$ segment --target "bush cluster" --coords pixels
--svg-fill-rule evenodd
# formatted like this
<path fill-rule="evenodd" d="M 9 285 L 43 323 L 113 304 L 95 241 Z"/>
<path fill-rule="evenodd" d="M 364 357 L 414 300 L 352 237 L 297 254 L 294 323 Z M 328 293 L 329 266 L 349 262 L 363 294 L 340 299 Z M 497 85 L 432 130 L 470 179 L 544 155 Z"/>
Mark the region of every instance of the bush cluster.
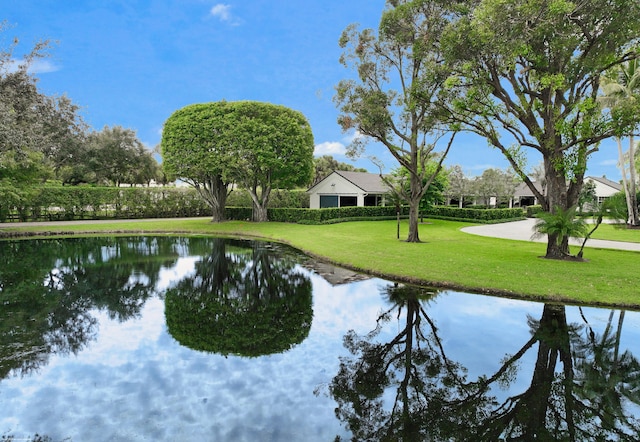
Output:
<path fill-rule="evenodd" d="M 268 207 L 271 208 L 309 208 L 309 196 L 305 190 L 282 190 L 276 189 L 271 192 Z M 236 207 L 251 208 L 253 203 L 251 197 L 247 191 L 242 189 L 236 189 L 238 190 L 233 190 L 227 199 L 227 206 L 232 207 Z"/>

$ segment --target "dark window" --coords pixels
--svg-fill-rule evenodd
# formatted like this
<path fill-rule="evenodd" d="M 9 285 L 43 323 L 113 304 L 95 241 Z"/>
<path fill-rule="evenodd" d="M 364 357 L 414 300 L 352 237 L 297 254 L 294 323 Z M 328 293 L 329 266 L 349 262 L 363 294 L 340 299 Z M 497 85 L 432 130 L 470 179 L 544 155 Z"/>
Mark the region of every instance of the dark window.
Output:
<path fill-rule="evenodd" d="M 338 207 L 338 196 L 336 195 L 320 195 L 320 208 L 327 208 Z"/>
<path fill-rule="evenodd" d="M 355 196 L 341 196 L 340 199 L 340 207 L 350 207 L 357 206 L 357 197 Z"/>
<path fill-rule="evenodd" d="M 366 195 L 364 199 L 364 206 L 376 206 L 380 205 L 381 199 L 380 195 Z"/>

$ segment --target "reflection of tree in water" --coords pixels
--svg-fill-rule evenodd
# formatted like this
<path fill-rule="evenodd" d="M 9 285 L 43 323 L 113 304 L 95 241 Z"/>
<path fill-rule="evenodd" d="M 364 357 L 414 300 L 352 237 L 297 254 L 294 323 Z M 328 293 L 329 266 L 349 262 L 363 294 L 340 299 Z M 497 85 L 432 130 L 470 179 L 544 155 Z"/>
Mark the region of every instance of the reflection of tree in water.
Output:
<path fill-rule="evenodd" d="M 284 253 L 284 249 L 274 253 L 273 246 L 265 243 L 255 242 L 246 248 L 246 243 L 219 240 L 212 247 L 210 253 L 198 263 L 196 275 L 183 281 L 175 287 L 167 291 L 165 299 L 165 314 L 169 333 L 181 344 L 193 349 L 226 355 L 257 356 L 285 351 L 304 340 L 308 335 L 312 320 L 312 286 L 309 278 L 296 268 L 297 259 Z M 234 253 L 227 253 L 232 248 Z"/>
<path fill-rule="evenodd" d="M 161 267 L 177 258 L 177 249 L 184 246 L 182 238 L 76 238 L 70 239 L 14 241 L 0 242 L 0 379 L 6 377 L 12 371 L 25 375 L 47 363 L 51 353 L 63 354 L 76 353 L 95 337 L 98 324 L 91 310 L 99 309 L 122 321 L 138 316 L 144 303 L 152 294 Z"/>
<path fill-rule="evenodd" d="M 384 291 L 394 306 L 379 316 L 376 329 L 364 336 L 358 336 L 352 331 L 345 336 L 345 345 L 354 357 L 342 358 L 339 371 L 330 385 L 330 391 L 338 404 L 337 415 L 353 433 L 355 440 L 427 440 L 440 441 L 555 440 L 580 441 L 603 440 L 639 440 L 640 426 L 629 410 L 630 403 L 638 404 L 640 364 L 628 351 L 620 355 L 618 347 L 622 320 L 613 334 L 612 315 L 603 336 L 599 337 L 588 327 L 567 324 L 564 306 L 545 304 L 541 320 L 528 319 L 533 335 L 519 351 L 505 359 L 495 373 L 469 381 L 464 367 L 448 358 L 436 325 L 427 313 L 428 291 L 406 286 L 389 286 Z M 522 357 L 537 344 L 538 350 L 530 386 L 525 391 L 499 400 L 491 389 L 506 388 L 515 380 Z M 398 334 L 387 342 L 378 342 L 383 326 L 395 316 L 401 324 Z"/>

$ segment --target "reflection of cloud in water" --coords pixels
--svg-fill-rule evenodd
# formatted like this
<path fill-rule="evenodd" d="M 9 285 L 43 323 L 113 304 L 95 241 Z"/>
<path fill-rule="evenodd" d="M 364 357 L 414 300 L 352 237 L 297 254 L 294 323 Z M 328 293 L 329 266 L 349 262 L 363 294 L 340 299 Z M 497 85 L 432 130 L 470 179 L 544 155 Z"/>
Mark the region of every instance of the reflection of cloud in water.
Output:
<path fill-rule="evenodd" d="M 339 357 L 347 354 L 341 339 L 350 328 L 363 335 L 374 329 L 379 312 L 391 307 L 380 292 L 388 282 L 376 278 L 334 287 L 317 274 L 306 271 L 313 284 L 313 321 L 309 337 L 286 353 L 256 358 L 225 357 L 191 350 L 181 346 L 167 333 L 164 318 L 164 300 L 154 297 L 145 302 L 141 312 L 142 319 L 132 319 L 122 323 L 110 320 L 106 312 L 92 312 L 99 320 L 98 339 L 76 356 L 66 357 L 52 355 L 49 363 L 32 376 L 0 380 L 0 434 L 9 431 L 17 436 L 39 432 L 59 441 L 68 437 L 75 442 L 95 440 L 196 440 L 229 441 L 280 440 L 330 441 L 337 435 L 350 439 L 334 415 L 335 401 L 324 394 L 314 395 L 315 389 L 329 384 L 338 371 Z M 530 338 L 527 313 L 539 320 L 543 304 L 457 293 L 442 293 L 428 302 L 427 313 L 435 322 L 448 358 L 469 368 L 469 379 L 494 373 L 506 353 L 513 353 Z M 181 257 L 170 268 L 161 268 L 155 289 L 160 297 L 167 288 L 194 272 L 198 257 Z M 627 314 L 622 338 L 627 342 L 640 341 L 640 314 Z M 601 332 L 608 319 L 609 310 L 585 309 L 587 316 Z M 397 334 L 403 320 L 394 313 L 388 325 L 379 337 L 382 341 Z M 530 381 L 533 364 L 525 361 L 535 357 L 535 349 L 523 361 L 519 382 L 524 389 Z M 570 322 L 581 322 L 577 307 L 567 310 Z"/>
<path fill-rule="evenodd" d="M 383 301 L 380 290 L 387 282 L 377 279 L 372 279 L 339 286 L 332 286 L 319 275 L 310 274 L 313 283 L 314 317 L 312 328 L 316 333 L 323 333 L 334 335 L 336 330 L 342 330 L 346 331 L 353 329 L 359 333 L 365 333 L 375 328 L 375 319 L 380 312 Z"/>
<path fill-rule="evenodd" d="M 202 259 L 199 257 L 191 257 L 181 257 L 177 259 L 175 265 L 170 268 L 162 267 L 159 272 L 158 279 L 155 289 L 160 293 L 175 285 L 185 278 L 195 274 L 195 264 Z"/>
<path fill-rule="evenodd" d="M 57 440 L 70 437 L 75 441 L 92 440 L 331 440 L 338 434 L 348 436 L 334 417 L 334 401 L 324 395 L 314 396 L 315 387 L 330 382 L 337 369 L 337 356 L 344 352 L 340 342 L 316 332 L 300 345 L 284 354 L 248 359 L 195 352 L 181 346 L 166 333 L 163 301 L 153 298 L 146 302 L 142 312 L 143 320 L 134 319 L 120 324 L 109 320 L 106 313 L 96 312 L 100 321 L 99 340 L 89 345 L 90 350 L 70 359 L 53 356 L 50 363 L 32 378 L 2 380 L 3 408 L 12 410 L 13 418 L 0 416 L 0 430 L 10 429 L 14 435 L 41 433 Z M 323 315 L 329 323 L 317 318 L 320 330 L 354 324 L 348 319 L 361 296 L 347 299 L 348 292 L 318 294 L 316 304 L 321 312 L 332 313 L 336 316 Z M 193 266 L 194 260 L 176 264 L 175 276 Z M 376 312 L 378 303 L 374 301 L 370 307 Z M 338 315 L 341 308 L 348 308 L 347 312 Z"/>

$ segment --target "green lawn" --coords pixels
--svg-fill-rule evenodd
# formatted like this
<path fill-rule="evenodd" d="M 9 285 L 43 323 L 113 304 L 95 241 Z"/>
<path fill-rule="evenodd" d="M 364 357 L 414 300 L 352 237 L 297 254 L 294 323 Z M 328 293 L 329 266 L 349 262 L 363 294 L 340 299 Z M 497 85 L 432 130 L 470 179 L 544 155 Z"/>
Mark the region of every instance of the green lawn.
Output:
<path fill-rule="evenodd" d="M 401 240 L 396 239 L 396 221 L 356 222 L 314 226 L 279 223 L 230 222 L 214 224 L 205 219 L 191 220 L 145 220 L 136 222 L 116 221 L 101 224 L 67 225 L 53 227 L 3 228 L 3 231 L 91 232 L 120 233 L 130 231 L 156 233 L 160 232 L 217 235 L 267 239 L 288 243 L 310 254 L 325 258 L 335 263 L 389 278 L 470 291 L 544 300 L 557 300 L 593 304 L 640 307 L 640 286 L 637 272 L 640 264 L 640 253 L 587 248 L 584 256 L 589 262 L 565 262 L 542 259 L 546 244 L 481 237 L 461 232 L 460 228 L 472 224 L 450 221 L 432 220 L 420 226 L 420 236 L 423 242 L 418 244 L 404 242 L 407 232 L 406 220 L 401 226 Z M 603 226 L 603 236 L 615 230 L 610 226 Z"/>
<path fill-rule="evenodd" d="M 602 239 L 618 241 L 633 242 L 640 243 L 640 229 L 628 229 L 625 225 L 621 225 L 601 224 L 591 237 L 595 239 Z"/>

